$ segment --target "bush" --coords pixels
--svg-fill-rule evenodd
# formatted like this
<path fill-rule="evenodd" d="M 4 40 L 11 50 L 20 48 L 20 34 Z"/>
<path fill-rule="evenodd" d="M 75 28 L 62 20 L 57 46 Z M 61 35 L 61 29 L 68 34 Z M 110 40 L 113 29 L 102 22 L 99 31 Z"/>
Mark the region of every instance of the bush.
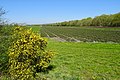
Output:
<path fill-rule="evenodd" d="M 5 73 L 8 72 L 8 54 L 7 56 L 8 49 L 11 44 L 13 40 L 12 41 L 11 37 L 13 30 L 13 26 L 9 26 L 5 25 L 6 26 L 0 26 L 0 71 L 1 73 Z"/>
<path fill-rule="evenodd" d="M 9 49 L 8 53 L 9 59 L 9 74 L 10 74 L 12 78 L 17 79 L 27 80 L 31 80 L 35 79 L 36 73 L 39 71 L 43 71 L 47 69 L 48 65 L 49 64 L 51 59 L 53 55 L 53 54 L 50 50 L 48 53 L 45 49 L 47 45 L 47 41 L 45 39 L 41 38 L 39 34 L 36 34 L 34 33 L 30 30 L 26 28 L 22 27 L 17 27 L 14 29 L 14 33 L 13 36 L 14 40 L 10 48 Z"/>

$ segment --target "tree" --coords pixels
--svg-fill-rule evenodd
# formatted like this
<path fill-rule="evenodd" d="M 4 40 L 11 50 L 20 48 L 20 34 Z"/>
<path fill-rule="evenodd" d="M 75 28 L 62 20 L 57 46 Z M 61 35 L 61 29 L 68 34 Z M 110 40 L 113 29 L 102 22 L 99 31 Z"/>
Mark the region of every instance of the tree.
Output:
<path fill-rule="evenodd" d="M 111 16 L 113 17 L 112 21 L 112 26 L 115 27 L 119 27 L 120 25 L 120 13 L 118 13 Z"/>
<path fill-rule="evenodd" d="M 6 15 L 6 12 L 1 6 L 0 11 L 0 26 L 2 26 L 5 22 L 2 17 L 5 13 Z"/>

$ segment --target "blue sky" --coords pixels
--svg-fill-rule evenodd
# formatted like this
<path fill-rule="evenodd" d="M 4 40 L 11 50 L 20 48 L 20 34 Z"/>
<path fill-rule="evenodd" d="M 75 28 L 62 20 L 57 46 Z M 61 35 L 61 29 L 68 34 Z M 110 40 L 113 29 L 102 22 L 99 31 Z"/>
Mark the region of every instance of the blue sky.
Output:
<path fill-rule="evenodd" d="M 120 0 L 0 0 L 0 7 L 2 7 L 8 12 L 4 17 L 8 19 L 10 23 L 11 22 L 19 23 L 36 24 L 51 23 L 65 21 L 80 19 L 88 17 L 94 17 L 98 15 L 105 14 L 112 14 L 120 12 Z"/>

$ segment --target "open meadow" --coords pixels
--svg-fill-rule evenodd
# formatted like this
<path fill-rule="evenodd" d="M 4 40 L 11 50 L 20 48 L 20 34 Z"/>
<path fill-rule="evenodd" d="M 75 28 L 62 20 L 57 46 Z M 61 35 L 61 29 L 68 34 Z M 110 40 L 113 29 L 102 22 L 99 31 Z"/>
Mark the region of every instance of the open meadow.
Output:
<path fill-rule="evenodd" d="M 120 39 L 119 36 L 120 32 L 120 28 L 100 28 L 74 27 L 51 27 L 31 26 L 26 28 L 28 29 L 32 28 L 32 31 L 36 33 L 38 33 L 44 38 L 47 40 L 47 47 L 46 49 L 54 52 L 55 55 L 54 56 L 50 63 L 50 64 L 47 69 L 47 71 L 38 73 L 37 79 L 40 80 L 42 78 L 46 80 L 120 80 L 120 42 L 119 44 Z M 2 75 L 0 78 L 2 80 L 12 80 L 11 78 L 6 75 Z M 82 40 L 80 36 L 84 37 L 82 38 L 87 38 L 94 41 L 86 41 Z M 8 42 L 6 41 L 7 42 L 3 44 L 6 45 L 6 48 L 4 49 L 3 46 L 0 46 L 3 50 L 6 50 L 8 46 Z M 105 35 L 108 35 L 106 39 L 109 40 L 110 38 L 110 41 L 104 41 L 104 38 L 101 38 Z M 7 59 L 5 59 L 2 61 L 6 63 Z M 7 32 L 11 32 L 10 31 L 9 27 Z M 92 38 L 95 36 L 96 34 L 96 38 Z M 100 42 L 96 40 L 100 39 Z M 62 34 L 65 36 L 60 36 Z M 6 51 L 2 51 L 5 53 L 6 53 Z M 5 57 L 3 56 L 1 55 L 1 57 Z M 5 66 L 4 64 L 3 68 Z M 86 37 L 89 36 L 91 37 Z"/>
<path fill-rule="evenodd" d="M 93 0 L 95 1 L 87 0 L 0 0 L 0 80 L 120 80 L 120 0 L 109 0 L 111 1 L 103 0 Z"/>

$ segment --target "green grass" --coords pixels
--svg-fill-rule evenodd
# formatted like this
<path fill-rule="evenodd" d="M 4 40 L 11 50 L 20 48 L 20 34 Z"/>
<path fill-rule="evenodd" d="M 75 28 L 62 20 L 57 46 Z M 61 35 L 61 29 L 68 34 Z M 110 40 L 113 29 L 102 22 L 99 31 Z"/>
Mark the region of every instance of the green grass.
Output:
<path fill-rule="evenodd" d="M 42 26 L 27 26 L 33 29 L 31 30 L 34 32 L 38 32 L 39 34 L 40 30 L 40 27 Z"/>
<path fill-rule="evenodd" d="M 83 42 L 77 43 L 79 42 L 60 42 L 49 39 L 48 42 L 48 49 L 56 52 L 56 54 L 52 60 L 50 64 L 51 65 L 53 66 L 52 70 L 51 70 L 47 73 L 40 73 L 37 75 L 44 77 L 44 75 L 47 79 L 48 80 L 120 80 L 120 44 L 114 43 L 97 43 Z M 38 32 L 41 28 L 39 27 L 32 27 L 35 32 Z M 6 76 L 1 76 L 0 79 L 5 80 L 11 80 Z M 116 29 L 112 29 L 112 27 L 110 31 L 114 30 L 118 30 Z M 106 29 L 104 30 L 108 30 L 108 31 L 110 30 Z"/>
<path fill-rule="evenodd" d="M 83 43 L 65 42 L 58 42 L 51 40 L 48 43 L 48 48 L 57 52 L 56 56 L 54 58 L 51 63 L 54 67 L 49 73 L 43 75 L 46 76 L 48 80 L 120 80 L 120 44 L 101 43 Z"/>

